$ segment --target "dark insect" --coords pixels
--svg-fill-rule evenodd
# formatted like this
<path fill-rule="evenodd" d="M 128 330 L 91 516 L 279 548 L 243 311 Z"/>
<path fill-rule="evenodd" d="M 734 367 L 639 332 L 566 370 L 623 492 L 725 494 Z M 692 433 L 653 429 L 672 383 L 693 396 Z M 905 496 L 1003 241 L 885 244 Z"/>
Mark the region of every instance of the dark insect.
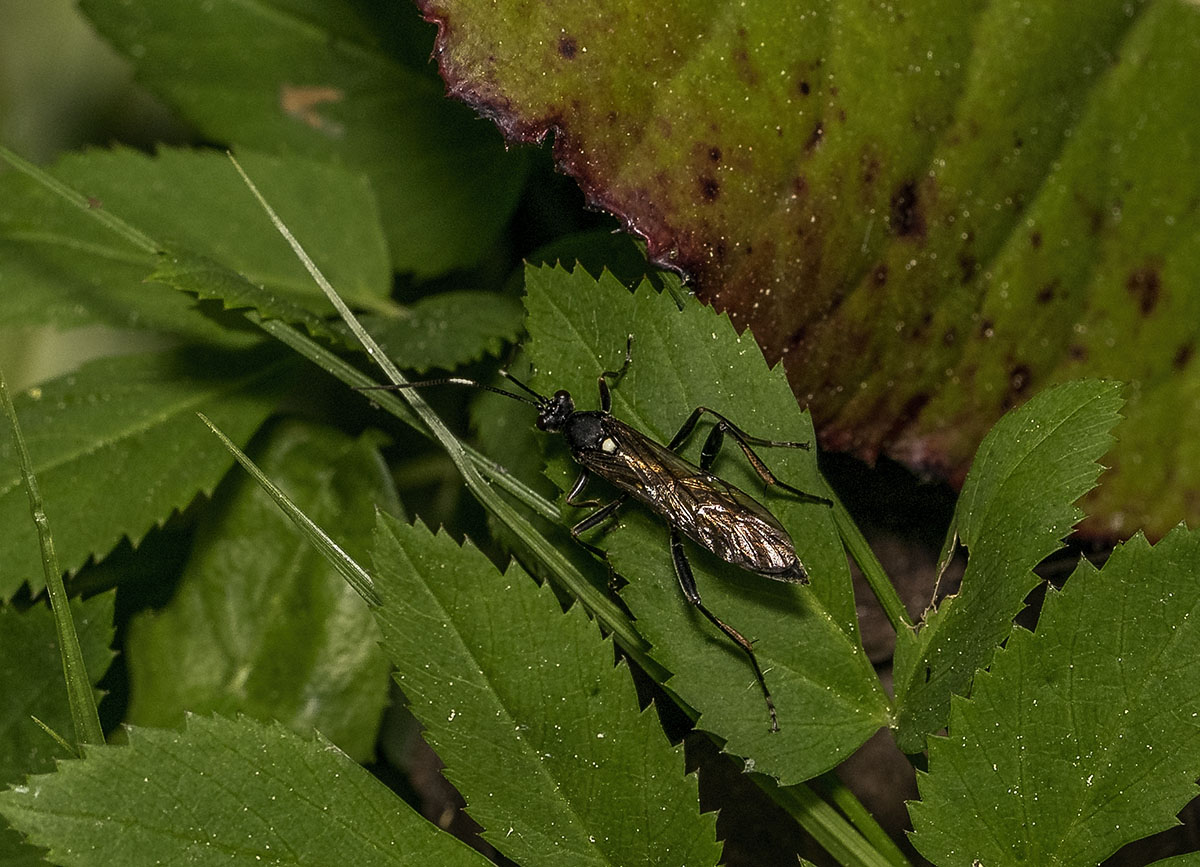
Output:
<path fill-rule="evenodd" d="M 646 505 L 668 523 L 675 572 L 685 598 L 746 653 L 768 707 L 772 731 L 779 731 L 775 707 L 750 640 L 710 612 L 701 600 L 681 538 L 685 536 L 732 565 L 780 582 L 809 583 L 791 539 L 776 518 L 758 500 L 709 472 L 728 433 L 735 440 L 764 484 L 779 486 L 804 502 L 832 506 L 831 500 L 804 492 L 777 479 L 750 446 L 810 448 L 809 443 L 768 440 L 747 434 L 719 412 L 704 406 L 696 407 L 666 447 L 612 416 L 608 379 L 619 380 L 631 366 L 631 338 L 621 370 L 603 372 L 598 379 L 600 410 L 577 411 L 570 393 L 561 389 L 548 399 L 503 370 L 502 374 L 531 397 L 520 395 L 464 378 L 445 378 L 394 386 L 404 388 L 451 384 L 468 386 L 501 394 L 532 405 L 538 410 L 536 425 L 541 431 L 563 434 L 574 460 L 583 468 L 566 501 L 576 507 L 600 506 L 569 531 L 575 540 L 603 559 L 605 553 L 579 537 L 612 517 L 630 496 Z M 698 467 L 676 453 L 706 413 L 717 419 L 702 448 Z M 601 477 L 622 492 L 608 504 L 577 500 L 592 474 Z"/>

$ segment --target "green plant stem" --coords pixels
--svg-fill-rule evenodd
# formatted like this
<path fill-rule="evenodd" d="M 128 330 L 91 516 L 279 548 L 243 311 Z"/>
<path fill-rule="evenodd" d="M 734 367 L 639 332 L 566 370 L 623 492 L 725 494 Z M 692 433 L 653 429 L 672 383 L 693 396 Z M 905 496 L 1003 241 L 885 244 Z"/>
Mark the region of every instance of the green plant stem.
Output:
<path fill-rule="evenodd" d="M 891 837 L 887 834 L 861 802 L 834 772 L 829 772 L 809 783 L 810 787 L 840 810 L 879 854 L 887 858 L 894 867 L 911 867 L 910 862 Z"/>
<path fill-rule="evenodd" d="M 878 849 L 853 827 L 835 807 L 824 800 L 807 784 L 784 787 L 778 786 L 773 778 L 757 773 L 748 776 L 775 801 L 785 808 L 819 844 L 839 863 L 848 867 L 907 867 L 908 862 L 899 851 L 895 850 L 901 860 L 895 860 Z"/>
<path fill-rule="evenodd" d="M 85 744 L 104 744 L 104 737 L 90 680 L 87 671 L 54 546 L 48 518 L 46 514 L 30 456 L 4 376 L 0 371 L 0 402 L 9 421 L 34 524 L 38 533 L 46 586 L 54 617 L 75 734 L 76 749 Z"/>
<path fill-rule="evenodd" d="M 835 521 L 844 544 L 855 562 L 859 567 L 893 628 L 898 634 L 912 632 L 914 626 L 903 603 L 891 581 L 858 527 L 842 504 L 836 501 L 834 511 Z"/>

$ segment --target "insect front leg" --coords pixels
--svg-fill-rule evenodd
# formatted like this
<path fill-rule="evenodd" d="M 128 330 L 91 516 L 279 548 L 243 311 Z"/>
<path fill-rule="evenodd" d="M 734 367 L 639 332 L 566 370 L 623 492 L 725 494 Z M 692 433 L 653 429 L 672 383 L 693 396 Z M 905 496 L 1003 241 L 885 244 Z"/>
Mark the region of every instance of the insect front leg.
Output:
<path fill-rule="evenodd" d="M 723 443 L 726 431 L 735 439 L 753 468 L 766 485 L 775 485 L 792 494 L 803 502 L 832 506 L 832 500 L 808 493 L 778 479 L 750 445 L 811 449 L 810 443 L 771 440 L 748 434 L 723 415 L 705 406 L 700 406 L 695 409 L 667 446 L 672 450 L 677 450 L 692 432 L 703 414 L 708 413 L 715 417 L 717 421 L 702 447 L 699 466 L 706 471 L 710 471 Z"/>
<path fill-rule="evenodd" d="M 631 364 L 631 351 L 633 335 L 628 335 L 624 363 L 618 371 L 605 371 L 599 376 L 598 385 L 601 411 L 607 413 L 611 412 L 611 394 L 607 381 L 609 377 L 618 382 L 624 376 Z"/>
<path fill-rule="evenodd" d="M 735 629 L 718 618 L 707 609 L 703 603 L 695 583 L 694 577 L 684 549 L 681 535 L 676 528 L 672 528 L 670 534 L 671 548 L 676 575 L 685 598 L 711 622 L 742 649 L 746 653 L 765 700 L 769 713 L 772 731 L 777 732 L 779 728 L 775 706 L 751 642 Z"/>

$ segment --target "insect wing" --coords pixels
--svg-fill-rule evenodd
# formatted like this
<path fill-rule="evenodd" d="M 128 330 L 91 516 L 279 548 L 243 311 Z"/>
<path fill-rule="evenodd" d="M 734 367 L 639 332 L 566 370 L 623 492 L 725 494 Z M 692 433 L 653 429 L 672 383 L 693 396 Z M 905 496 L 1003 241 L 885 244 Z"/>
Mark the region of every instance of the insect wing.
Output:
<path fill-rule="evenodd" d="M 773 515 L 763 505 L 749 495 L 610 416 L 603 421 L 611 448 L 592 450 L 576 455 L 581 465 L 642 502 L 703 547 L 732 564 L 780 580 L 804 580 L 791 539 Z"/>

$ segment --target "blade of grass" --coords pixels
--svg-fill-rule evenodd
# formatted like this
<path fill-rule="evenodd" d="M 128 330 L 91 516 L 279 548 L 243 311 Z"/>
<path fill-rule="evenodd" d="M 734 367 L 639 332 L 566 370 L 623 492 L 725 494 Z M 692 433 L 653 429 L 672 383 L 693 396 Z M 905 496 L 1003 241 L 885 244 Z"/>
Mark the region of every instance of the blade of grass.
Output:
<path fill-rule="evenodd" d="M 202 413 L 196 413 L 200 418 L 221 441 L 236 459 L 310 541 L 343 576 L 360 597 L 370 605 L 377 606 L 380 602 L 372 580 L 365 570 L 314 522 L 306 515 L 218 428 Z"/>
<path fill-rule="evenodd" d="M 477 500 L 520 538 L 529 549 L 614 636 L 623 649 L 651 674 L 661 679 L 666 673 L 647 655 L 647 645 L 628 619 L 613 601 L 594 587 L 555 546 L 548 541 L 510 504 L 502 498 L 484 478 L 462 444 L 414 390 L 403 390 L 400 395 L 444 449 L 463 477 L 465 483 Z M 366 351 L 393 385 L 407 384 L 405 378 L 377 345 L 280 219 L 232 155 L 233 165 L 276 228 L 288 243 Z"/>
<path fill-rule="evenodd" d="M 247 312 L 249 319 L 284 344 L 354 389 L 378 386 L 379 383 L 303 333 L 279 320 L 265 320 L 253 312 Z M 466 444 L 462 444 L 463 450 L 481 474 L 494 484 L 547 520 L 558 521 L 561 515 L 556 505 L 513 476 L 501 465 Z M 370 400 L 423 435 L 433 436 L 406 404 L 392 393 L 385 391 L 373 391 Z"/>
<path fill-rule="evenodd" d="M 76 753 L 83 744 L 104 744 L 104 737 L 90 680 L 88 676 L 52 538 L 48 517 L 45 512 L 32 463 L 2 371 L 0 371 L 0 402 L 9 421 L 33 520 L 38 532 L 46 585 L 54 617 L 75 734 Z"/>
<path fill-rule="evenodd" d="M 0 146 L 0 158 L 17 170 L 34 180 L 65 200 L 71 203 L 135 246 L 150 254 L 156 253 L 161 248 L 156 241 L 126 222 L 100 207 L 93 201 L 5 147 Z"/>
<path fill-rule="evenodd" d="M 893 628 L 901 639 L 913 630 L 914 626 L 903 603 L 894 586 L 859 529 L 841 502 L 835 497 L 834 517 L 841 538 L 854 561 L 859 567 Z"/>

